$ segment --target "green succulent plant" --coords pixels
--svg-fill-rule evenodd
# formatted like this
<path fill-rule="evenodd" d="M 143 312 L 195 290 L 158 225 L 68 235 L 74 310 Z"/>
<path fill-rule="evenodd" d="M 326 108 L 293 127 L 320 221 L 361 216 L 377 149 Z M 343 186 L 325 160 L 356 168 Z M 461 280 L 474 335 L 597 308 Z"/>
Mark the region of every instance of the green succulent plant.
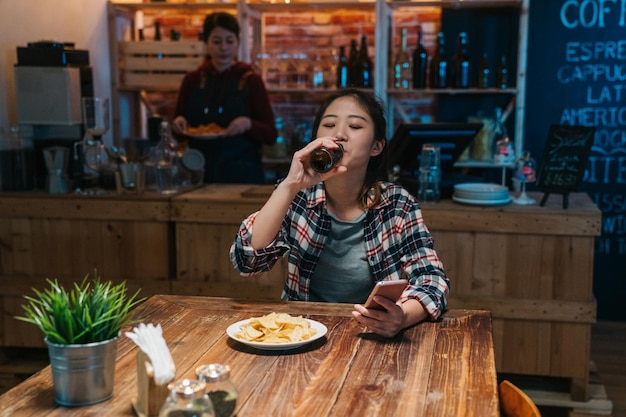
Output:
<path fill-rule="evenodd" d="M 138 297 L 140 289 L 128 298 L 125 281 L 117 285 L 113 285 L 110 281 L 103 282 L 96 272 L 94 279 L 90 281 L 88 273 L 79 285 L 77 282 L 69 292 L 56 280 L 46 279 L 50 286 L 42 291 L 33 288 L 34 296 L 24 295 L 28 303 L 21 306 L 26 314 L 14 318 L 36 325 L 43 332 L 48 342 L 59 344 L 84 344 L 104 341 L 116 337 L 124 326 L 130 322 L 132 309 L 146 299 Z"/>

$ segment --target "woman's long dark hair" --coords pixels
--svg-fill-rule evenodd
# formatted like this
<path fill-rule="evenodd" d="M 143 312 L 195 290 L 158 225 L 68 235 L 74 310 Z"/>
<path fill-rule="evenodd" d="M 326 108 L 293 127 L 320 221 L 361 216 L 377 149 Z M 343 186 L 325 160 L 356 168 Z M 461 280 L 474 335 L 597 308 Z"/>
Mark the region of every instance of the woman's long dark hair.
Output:
<path fill-rule="evenodd" d="M 319 127 L 323 116 L 329 106 L 336 100 L 343 97 L 353 97 L 361 107 L 366 111 L 373 121 L 374 131 L 374 140 L 386 143 L 386 132 L 387 126 L 384 107 L 381 101 L 373 94 L 362 90 L 349 88 L 347 89 L 341 89 L 331 95 L 323 102 L 316 115 L 312 129 L 312 137 L 316 138 Z M 368 163 L 366 174 L 359 197 L 359 202 L 363 208 L 369 208 L 374 206 L 380 202 L 381 194 L 381 189 L 379 181 L 387 178 L 387 146 L 384 146 L 382 151 L 379 155 L 371 157 Z"/>

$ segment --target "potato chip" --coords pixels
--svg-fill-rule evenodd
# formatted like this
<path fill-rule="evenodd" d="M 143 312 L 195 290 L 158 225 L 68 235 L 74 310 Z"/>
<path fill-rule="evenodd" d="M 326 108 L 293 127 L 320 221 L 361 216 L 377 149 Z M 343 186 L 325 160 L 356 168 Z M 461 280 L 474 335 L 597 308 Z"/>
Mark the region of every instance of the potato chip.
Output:
<path fill-rule="evenodd" d="M 247 323 L 240 326 L 240 331 L 234 334 L 236 337 L 243 340 L 264 343 L 283 343 L 296 342 L 306 340 L 315 335 L 317 331 L 311 327 L 310 323 L 301 316 L 295 317 L 285 313 L 277 313 L 273 312 L 264 316 L 252 318 Z"/>
<path fill-rule="evenodd" d="M 222 133 L 225 129 L 215 123 L 210 123 L 208 124 L 200 125 L 196 127 L 188 127 L 186 133 L 191 134 L 217 134 Z"/>

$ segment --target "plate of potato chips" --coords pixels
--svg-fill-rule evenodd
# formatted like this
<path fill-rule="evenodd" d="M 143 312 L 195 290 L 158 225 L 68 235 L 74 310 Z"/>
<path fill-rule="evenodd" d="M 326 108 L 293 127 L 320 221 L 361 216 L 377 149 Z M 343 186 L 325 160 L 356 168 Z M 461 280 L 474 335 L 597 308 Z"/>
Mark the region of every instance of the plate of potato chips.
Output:
<path fill-rule="evenodd" d="M 277 313 L 273 312 L 263 316 L 242 320 L 232 324 L 227 328 L 226 332 L 229 337 L 234 340 L 253 347 L 264 350 L 279 350 L 294 349 L 322 338 L 327 332 L 327 327 L 323 324 L 314 320 L 304 318 L 301 316 L 293 316 L 286 313 Z"/>
<path fill-rule="evenodd" d="M 225 129 L 216 123 L 210 123 L 193 127 L 189 127 L 183 133 L 188 136 L 197 139 L 213 139 L 218 138 L 222 136 Z"/>

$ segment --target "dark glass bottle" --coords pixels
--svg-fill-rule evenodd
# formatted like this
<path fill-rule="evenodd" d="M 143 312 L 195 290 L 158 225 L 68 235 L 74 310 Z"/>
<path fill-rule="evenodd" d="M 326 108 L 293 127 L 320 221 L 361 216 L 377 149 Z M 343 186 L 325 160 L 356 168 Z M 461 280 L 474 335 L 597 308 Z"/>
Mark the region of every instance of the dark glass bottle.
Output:
<path fill-rule="evenodd" d="M 330 149 L 323 147 L 316 149 L 312 152 L 310 159 L 310 164 L 313 169 L 314 170 L 320 173 L 325 173 L 329 171 L 339 163 L 343 156 L 343 148 L 341 144 L 338 144 L 340 148 L 336 149 Z"/>
<path fill-rule="evenodd" d="M 477 80 L 477 84 L 478 88 L 489 88 L 490 84 L 490 78 L 491 76 L 489 67 L 487 61 L 487 55 L 484 53 L 479 62 L 478 69 Z"/>
<path fill-rule="evenodd" d="M 344 88 L 348 87 L 348 67 L 347 58 L 345 54 L 345 46 L 339 46 L 339 56 L 338 60 L 337 69 L 336 86 L 339 88 Z"/>
<path fill-rule="evenodd" d="M 420 27 L 418 31 L 418 42 L 413 54 L 413 89 L 422 89 L 426 88 L 426 79 L 428 60 L 428 53 L 424 47 L 423 40 L 423 32 Z"/>
<path fill-rule="evenodd" d="M 468 38 L 466 32 L 462 32 L 458 35 L 456 53 L 454 59 L 454 88 L 468 88 L 470 85 L 470 61 L 468 51 Z"/>
<path fill-rule="evenodd" d="M 154 40 L 157 41 L 161 41 L 161 26 L 160 22 L 155 22 L 155 35 Z"/>
<path fill-rule="evenodd" d="M 437 49 L 431 61 L 430 70 L 430 88 L 436 89 L 447 88 L 448 84 L 448 63 L 445 54 L 445 38 L 443 32 L 439 32 L 437 40 Z"/>
<path fill-rule="evenodd" d="M 359 64 L 359 59 L 358 46 L 357 41 L 353 39 L 350 44 L 350 50 L 347 63 L 348 65 L 348 86 L 354 87 L 358 87 L 362 84 L 360 71 Z"/>
<path fill-rule="evenodd" d="M 394 76 L 394 87 L 397 89 L 409 89 L 411 81 L 410 79 L 412 75 L 410 58 L 407 47 L 407 28 L 402 28 L 401 33 L 401 46 L 395 58 L 393 70 Z"/>
<path fill-rule="evenodd" d="M 499 63 L 496 70 L 496 88 L 505 89 L 509 87 L 508 80 L 508 70 L 506 58 L 506 55 L 501 55 Z"/>
<path fill-rule="evenodd" d="M 361 87 L 368 88 L 374 88 L 373 69 L 373 65 L 372 61 L 369 56 L 368 52 L 367 37 L 362 35 L 361 39 L 361 43 L 359 51 L 359 57 L 361 78 Z"/>

